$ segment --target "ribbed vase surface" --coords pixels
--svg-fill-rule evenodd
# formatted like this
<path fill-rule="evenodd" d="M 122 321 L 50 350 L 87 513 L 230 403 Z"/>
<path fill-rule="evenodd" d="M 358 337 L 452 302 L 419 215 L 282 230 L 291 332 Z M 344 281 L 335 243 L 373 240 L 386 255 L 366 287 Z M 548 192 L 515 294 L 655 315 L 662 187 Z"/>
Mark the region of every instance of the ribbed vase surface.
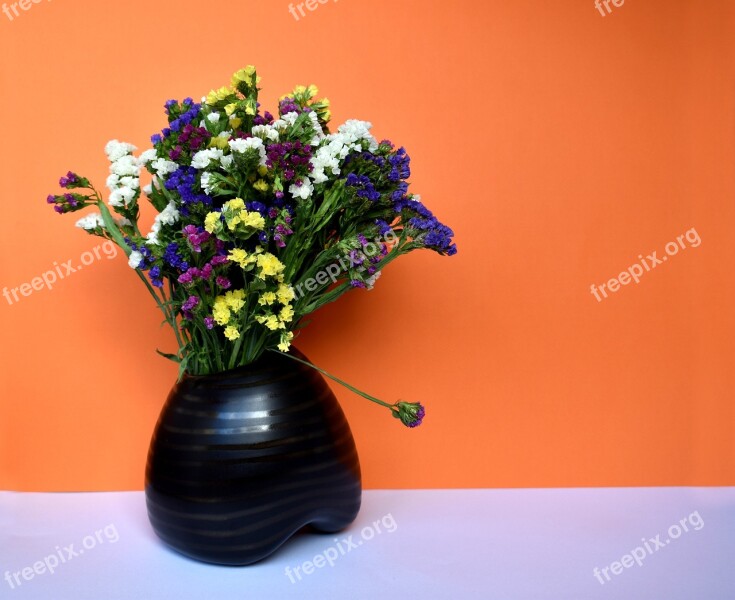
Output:
<path fill-rule="evenodd" d="M 354 521 L 361 503 L 361 482 L 359 462 L 351 430 L 332 391 L 318 372 L 278 353 L 268 352 L 258 361 L 243 368 L 207 376 L 186 376 L 173 387 L 163 408 L 151 441 L 146 471 L 145 491 L 149 518 L 155 532 L 166 544 L 194 559 L 218 564 L 247 565 L 267 557 L 306 524 L 322 532 L 337 532 Z M 305 359 L 296 349 L 290 353 Z"/>

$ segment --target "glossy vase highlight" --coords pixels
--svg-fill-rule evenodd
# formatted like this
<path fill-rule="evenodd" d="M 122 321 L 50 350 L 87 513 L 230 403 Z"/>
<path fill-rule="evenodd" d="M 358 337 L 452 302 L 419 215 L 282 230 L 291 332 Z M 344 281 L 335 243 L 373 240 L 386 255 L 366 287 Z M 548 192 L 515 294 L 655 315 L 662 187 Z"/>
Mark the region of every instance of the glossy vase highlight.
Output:
<path fill-rule="evenodd" d="M 173 387 L 154 431 L 148 456 L 145 491 L 150 524 L 161 539 L 179 552 L 205 562 L 244 566 L 269 556 L 300 528 L 309 525 L 321 532 L 337 532 L 351 523 L 357 515 L 361 500 L 360 466 L 352 434 L 339 403 L 321 375 L 312 369 L 278 353 L 268 352 L 255 363 L 235 370 L 209 376 L 186 376 Z M 290 352 L 304 360 L 304 356 L 294 349 Z"/>

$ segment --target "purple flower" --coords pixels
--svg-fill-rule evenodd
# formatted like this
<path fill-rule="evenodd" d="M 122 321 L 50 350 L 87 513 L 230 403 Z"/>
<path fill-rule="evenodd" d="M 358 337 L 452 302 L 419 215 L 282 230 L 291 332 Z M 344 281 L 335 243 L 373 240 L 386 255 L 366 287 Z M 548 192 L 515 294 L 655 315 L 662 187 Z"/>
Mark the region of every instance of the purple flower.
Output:
<path fill-rule="evenodd" d="M 215 322 L 214 318 L 212 316 L 208 316 L 204 318 L 204 321 L 206 328 L 210 330 L 214 328 Z"/>
<path fill-rule="evenodd" d="M 192 282 L 193 280 L 192 269 L 189 269 L 189 270 L 184 273 L 183 273 L 178 277 L 177 281 L 182 284 L 188 284 Z"/>
<path fill-rule="evenodd" d="M 191 320 L 193 316 L 192 311 L 195 307 L 199 305 L 200 301 L 199 297 L 192 295 L 182 304 L 181 309 L 182 315 L 187 319 Z"/>
<path fill-rule="evenodd" d="M 377 226 L 379 234 L 384 236 L 392 230 L 390 226 L 385 220 L 377 219 L 376 218 L 375 223 L 376 227 Z"/>
<path fill-rule="evenodd" d="M 83 179 L 73 172 L 69 171 L 66 175 L 60 178 L 59 183 L 60 187 L 69 189 L 79 187 L 83 187 L 84 182 Z"/>
<path fill-rule="evenodd" d="M 405 426 L 412 428 L 419 426 L 423 421 L 425 414 L 425 408 L 419 403 L 412 403 L 400 401 L 393 406 L 393 416 L 400 419 Z"/>
<path fill-rule="evenodd" d="M 211 238 L 211 234 L 207 232 L 201 227 L 190 224 L 183 228 L 183 232 L 192 250 L 197 253 L 200 253 L 202 244 L 206 243 Z"/>
<path fill-rule="evenodd" d="M 219 266 L 225 264 L 226 264 L 230 261 L 229 260 L 225 255 L 216 255 L 211 259 L 210 264 L 213 266 Z"/>
<path fill-rule="evenodd" d="M 227 289 L 231 287 L 231 283 L 229 279 L 223 276 L 218 276 L 215 281 L 218 286 L 224 289 Z"/>
<path fill-rule="evenodd" d="M 351 250 L 348 256 L 350 260 L 352 265 L 362 265 L 364 261 L 364 256 L 356 250 Z"/>
<path fill-rule="evenodd" d="M 74 193 L 66 193 L 64 194 L 55 196 L 53 195 L 48 195 L 46 201 L 50 204 L 54 204 L 54 209 L 57 213 L 62 214 L 79 210 L 91 204 L 88 198 L 80 194 Z"/>

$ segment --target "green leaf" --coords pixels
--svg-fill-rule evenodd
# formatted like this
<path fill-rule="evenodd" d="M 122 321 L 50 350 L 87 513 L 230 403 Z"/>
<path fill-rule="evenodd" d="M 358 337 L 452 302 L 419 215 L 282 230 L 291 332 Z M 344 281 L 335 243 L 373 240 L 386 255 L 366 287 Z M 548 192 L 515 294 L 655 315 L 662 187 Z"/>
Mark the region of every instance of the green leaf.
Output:
<path fill-rule="evenodd" d="M 181 362 L 181 360 L 177 354 L 167 353 L 163 352 L 156 348 L 156 352 L 161 356 L 165 358 L 174 362 L 179 363 Z"/>

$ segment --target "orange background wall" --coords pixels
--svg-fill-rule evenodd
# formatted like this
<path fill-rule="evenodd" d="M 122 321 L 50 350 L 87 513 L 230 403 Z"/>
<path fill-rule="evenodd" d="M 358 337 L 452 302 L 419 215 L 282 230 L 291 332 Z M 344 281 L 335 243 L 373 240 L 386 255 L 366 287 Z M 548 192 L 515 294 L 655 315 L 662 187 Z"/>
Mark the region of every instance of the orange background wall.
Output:
<path fill-rule="evenodd" d="M 603 18 L 590 0 L 461 0 L 346 0 L 327 2 L 296 22 L 284 1 L 252 2 L 43 0 L 12 21 L 0 13 L 2 143 L 0 147 L 0 286 L 13 288 L 100 243 L 72 226 L 78 215 L 59 217 L 43 202 L 67 168 L 87 175 L 103 188 L 108 169 L 103 144 L 116 137 L 144 148 L 164 123 L 162 104 L 167 98 L 199 97 L 251 62 L 263 77 L 262 103 L 273 111 L 277 97 L 299 83 L 316 83 L 333 102 L 334 124 L 349 118 L 370 119 L 377 135 L 405 145 L 413 158 L 413 189 L 456 231 L 459 253 L 454 259 L 420 252 L 390 266 L 373 292 L 356 292 L 318 314 L 298 344 L 316 364 L 385 399 L 421 400 L 429 412 L 421 428 L 408 431 L 378 408 L 336 386 L 355 434 L 367 487 L 735 485 L 734 333 L 735 119 L 735 4 L 726 0 L 629 0 Z M 154 348 L 172 349 L 172 337 L 158 326 L 162 319 L 121 255 L 100 261 L 11 305 L 0 296 L 0 488 L 27 490 L 141 489 L 149 436 L 175 374 L 175 366 L 154 354 Z M 688 248 L 599 303 L 590 291 L 648 255 L 694 227 L 702 245 Z"/>

